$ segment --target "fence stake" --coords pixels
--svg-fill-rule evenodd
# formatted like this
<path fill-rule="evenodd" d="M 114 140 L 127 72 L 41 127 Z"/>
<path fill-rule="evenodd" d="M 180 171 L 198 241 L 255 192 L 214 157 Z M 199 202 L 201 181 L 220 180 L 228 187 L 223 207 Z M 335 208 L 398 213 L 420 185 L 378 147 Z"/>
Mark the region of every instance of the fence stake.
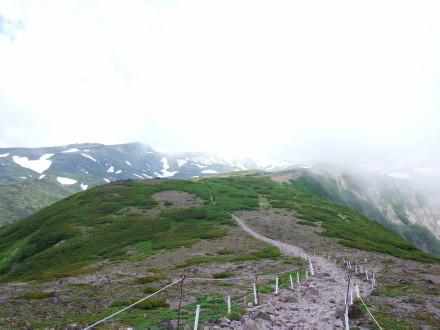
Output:
<path fill-rule="evenodd" d="M 196 308 L 196 313 L 195 317 L 194 330 L 197 330 L 198 328 L 199 315 L 200 311 L 200 305 L 197 305 Z"/>
<path fill-rule="evenodd" d="M 276 277 L 275 293 L 275 295 L 278 295 L 278 277 Z"/>
<path fill-rule="evenodd" d="M 358 298 L 360 298 L 360 294 L 358 285 L 356 283 L 355 289 L 356 288 L 357 299 Z"/>
<path fill-rule="evenodd" d="M 350 288 L 350 305 L 354 304 L 353 303 L 353 291 L 351 286 Z"/>
<path fill-rule="evenodd" d="M 231 314 L 231 299 L 230 295 L 227 296 L 228 310 L 228 314 Z"/>
<path fill-rule="evenodd" d="M 366 270 L 365 269 L 366 279 L 369 281 L 368 271 Z"/>
<path fill-rule="evenodd" d="M 308 280 L 308 271 L 306 269 L 306 280 Z"/>
<path fill-rule="evenodd" d="M 180 292 L 179 299 L 178 314 L 177 329 L 178 330 L 180 325 L 181 310 L 181 306 L 183 295 L 183 284 L 185 277 L 183 274 L 181 277 L 182 279 L 180 285 Z"/>
<path fill-rule="evenodd" d="M 293 290 L 293 281 L 292 274 L 290 274 L 290 280 L 291 286 L 291 290 Z"/>
<path fill-rule="evenodd" d="M 258 305 L 258 301 L 257 292 L 256 283 L 253 283 L 254 297 L 255 306 L 256 305 Z"/>
<path fill-rule="evenodd" d="M 299 274 L 297 271 L 297 282 L 300 287 L 300 281 Z"/>
<path fill-rule="evenodd" d="M 350 284 L 351 280 L 351 276 L 349 276 L 348 279 L 348 284 L 347 291 L 345 297 L 345 325 L 347 330 L 349 330 L 348 315 L 348 299 Z"/>

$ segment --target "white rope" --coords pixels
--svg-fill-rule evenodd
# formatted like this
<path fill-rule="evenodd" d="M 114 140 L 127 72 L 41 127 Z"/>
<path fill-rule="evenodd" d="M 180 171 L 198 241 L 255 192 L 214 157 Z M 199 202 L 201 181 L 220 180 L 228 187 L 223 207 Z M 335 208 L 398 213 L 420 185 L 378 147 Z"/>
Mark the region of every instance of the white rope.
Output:
<path fill-rule="evenodd" d="M 359 298 L 367 310 L 370 315 L 373 319 L 379 328 L 379 329 L 383 329 L 382 328 L 376 320 L 372 314 L 369 310 L 362 298 L 359 295 Z"/>
<path fill-rule="evenodd" d="M 166 289 L 171 286 L 175 285 L 176 283 L 180 282 L 185 278 L 180 278 L 180 279 L 170 284 L 165 287 L 146 297 L 132 304 L 113 314 L 95 323 L 90 326 L 86 327 L 84 330 L 90 329 L 96 325 L 124 311 L 141 302 L 149 298 Z"/>
<path fill-rule="evenodd" d="M 290 270 L 278 273 L 261 275 L 253 275 L 246 277 L 226 278 L 219 279 L 209 278 L 192 278 L 186 277 L 185 280 L 205 281 L 220 281 L 237 280 L 255 279 L 255 276 L 262 277 L 271 277 L 277 275 L 285 274 L 295 272 L 296 270 L 297 269 L 292 269 Z"/>

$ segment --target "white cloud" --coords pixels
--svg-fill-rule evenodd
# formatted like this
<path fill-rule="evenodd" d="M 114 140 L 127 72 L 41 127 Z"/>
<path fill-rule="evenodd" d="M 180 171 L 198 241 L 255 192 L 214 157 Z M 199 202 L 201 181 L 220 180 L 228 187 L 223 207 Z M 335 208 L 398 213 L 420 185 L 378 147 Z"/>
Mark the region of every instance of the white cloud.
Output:
<path fill-rule="evenodd" d="M 392 146 L 427 141 L 437 130 L 439 101 L 436 86 L 439 74 L 440 1 L 405 1 L 276 1 L 184 1 L 173 3 L 157 2 L 153 5 L 143 1 L 88 1 L 69 3 L 50 0 L 20 3 L 5 1 L 0 7 L 11 19 L 24 20 L 24 29 L 17 31 L 15 42 L 0 38 L 0 49 L 3 59 L 0 63 L 0 91 L 11 108 L 21 107 L 36 118 L 33 139 L 24 140 L 22 129 L 9 128 L 1 143 L 19 142 L 45 145 L 84 142 L 118 143 L 138 140 L 171 149 L 203 149 L 221 152 L 274 152 L 275 147 L 307 149 L 306 144 L 320 145 L 322 140 L 333 144 L 348 141 L 355 145 L 370 141 L 383 141 Z M 424 130 L 414 130 L 415 123 Z M 16 120 L 11 126 L 20 127 Z"/>

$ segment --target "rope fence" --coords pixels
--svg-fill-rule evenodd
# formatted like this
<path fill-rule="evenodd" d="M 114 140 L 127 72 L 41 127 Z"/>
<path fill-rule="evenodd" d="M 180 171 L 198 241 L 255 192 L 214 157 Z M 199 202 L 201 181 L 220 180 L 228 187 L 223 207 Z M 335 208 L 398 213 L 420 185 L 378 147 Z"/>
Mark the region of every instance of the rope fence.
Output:
<path fill-rule="evenodd" d="M 252 283 L 252 288 L 254 299 L 254 304 L 257 305 L 261 303 L 258 296 L 257 284 L 255 283 L 259 278 L 275 278 L 275 283 L 274 294 L 278 295 L 278 276 L 290 274 L 290 289 L 294 291 L 294 282 L 292 277 L 292 273 L 296 273 L 296 278 L 297 286 L 301 288 L 300 279 L 301 267 L 299 267 L 276 273 L 258 275 L 258 274 L 241 277 L 225 278 L 215 278 L 187 277 L 183 276 L 179 279 L 169 284 L 153 293 L 118 311 L 104 318 L 85 328 L 85 330 L 90 329 L 99 324 L 107 320 L 138 304 L 147 299 L 152 297 L 165 290 L 179 283 L 180 283 L 180 292 L 179 311 L 177 328 L 178 330 L 180 322 L 181 304 L 183 293 L 183 281 L 199 281 L 203 282 L 220 281 L 231 281 L 255 279 L 254 283 Z M 382 328 L 372 314 L 361 297 L 360 294 L 358 285 L 351 284 L 351 275 L 348 276 L 348 286 L 347 290 L 344 294 L 345 298 L 344 309 L 345 328 L 349 329 L 348 309 L 349 305 L 353 304 L 353 288 L 354 288 L 357 296 L 360 300 L 373 320 L 380 329 Z M 309 278 L 307 269 L 310 269 L 310 275 L 314 276 L 316 271 L 313 265 L 311 258 L 305 255 L 303 259 L 307 260 L 308 265 L 304 267 L 306 272 L 305 277 L 306 281 Z M 355 272 L 357 269 L 357 264 L 353 266 L 350 261 L 343 259 L 343 264 Z M 196 311 L 196 320 L 194 325 L 194 329 L 197 329 L 200 310 L 200 305 L 197 305 L 198 309 Z M 228 305 L 228 314 L 231 310 L 231 295 L 228 295 L 225 301 Z M 366 279 L 372 283 L 373 287 L 377 283 L 373 272 L 371 278 Z M 329 256 L 327 261 L 331 262 Z"/>
<path fill-rule="evenodd" d="M 109 319 L 122 312 L 151 297 L 180 282 L 183 281 L 183 278 L 180 278 L 180 279 L 172 283 L 153 293 L 148 296 L 143 298 L 136 302 L 130 305 L 111 315 L 103 319 L 102 319 L 95 323 L 85 328 L 84 330 L 90 329 L 95 326 Z"/>

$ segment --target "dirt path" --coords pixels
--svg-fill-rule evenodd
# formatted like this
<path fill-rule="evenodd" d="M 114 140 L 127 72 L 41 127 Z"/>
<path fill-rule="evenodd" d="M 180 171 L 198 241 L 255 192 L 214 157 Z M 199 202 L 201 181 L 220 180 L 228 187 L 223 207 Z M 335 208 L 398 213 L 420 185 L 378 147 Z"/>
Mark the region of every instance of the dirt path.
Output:
<path fill-rule="evenodd" d="M 260 305 L 248 308 L 248 313 L 243 316 L 241 321 L 228 322 L 229 328 L 240 329 L 329 329 L 342 328 L 344 323 L 343 311 L 345 307 L 344 303 L 348 285 L 348 272 L 321 256 L 310 256 L 315 270 L 315 276 L 303 281 L 300 286 L 295 285 L 293 290 L 281 290 L 277 297 L 273 294 L 260 294 Z M 258 239 L 279 248 L 283 254 L 292 256 L 303 257 L 306 253 L 299 247 L 268 238 L 256 232 L 248 226 L 238 217 L 231 214 L 244 231 Z M 368 295 L 371 291 L 371 285 L 364 280 L 364 275 L 352 275 L 351 280 L 353 285 L 357 284 L 362 296 Z M 355 325 L 351 320 L 350 325 Z"/>

